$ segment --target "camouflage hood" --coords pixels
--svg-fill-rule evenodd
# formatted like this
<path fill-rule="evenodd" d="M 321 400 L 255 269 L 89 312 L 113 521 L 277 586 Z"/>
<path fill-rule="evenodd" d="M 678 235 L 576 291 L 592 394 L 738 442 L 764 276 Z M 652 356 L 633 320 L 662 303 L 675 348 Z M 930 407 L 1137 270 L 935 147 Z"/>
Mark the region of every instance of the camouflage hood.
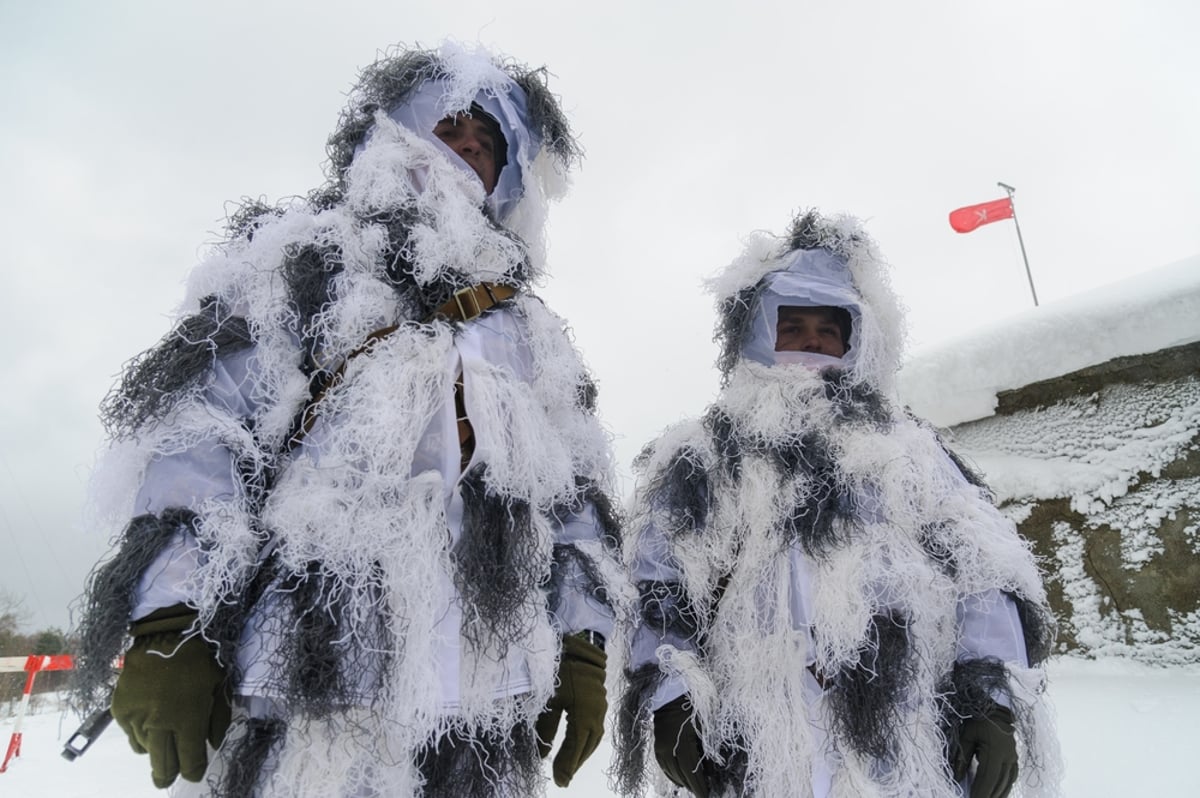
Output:
<path fill-rule="evenodd" d="M 363 71 L 329 143 L 331 178 L 340 191 L 345 192 L 347 171 L 378 131 L 382 115 L 427 141 L 462 169 L 470 169 L 431 132 L 438 121 L 450 115 L 483 111 L 499 125 L 506 145 L 496 187 L 487 202 L 496 218 L 503 221 L 512 215 L 527 196 L 536 195 L 555 200 L 565 192 L 567 172 L 581 154 L 555 97 L 548 91 L 545 69 L 533 69 L 482 51 L 447 42 L 437 50 L 394 49 Z"/>
<path fill-rule="evenodd" d="M 717 298 L 718 319 L 715 337 L 721 347 L 718 365 L 727 384 L 736 369 L 751 364 L 773 368 L 796 362 L 798 358 L 783 358 L 774 350 L 777 318 L 780 306 L 830 306 L 846 309 L 851 322 L 846 355 L 839 360 L 820 355 L 803 358 L 810 366 L 839 365 L 855 382 L 864 382 L 890 396 L 894 393 L 895 375 L 900 363 L 905 335 L 902 310 L 888 280 L 887 266 L 859 220 L 848 216 L 826 217 L 812 210 L 797 217 L 784 238 L 758 232 L 749 238 L 745 252 L 708 283 Z"/>

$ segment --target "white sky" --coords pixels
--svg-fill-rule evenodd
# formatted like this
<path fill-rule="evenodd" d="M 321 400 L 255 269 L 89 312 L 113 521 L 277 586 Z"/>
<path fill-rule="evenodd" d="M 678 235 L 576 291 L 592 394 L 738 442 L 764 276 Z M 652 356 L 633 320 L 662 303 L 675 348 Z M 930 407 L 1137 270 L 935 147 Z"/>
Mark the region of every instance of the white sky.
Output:
<path fill-rule="evenodd" d="M 532 65 L 546 64 L 588 155 L 570 196 L 551 213 L 551 279 L 540 293 L 568 321 L 601 386 L 601 412 L 616 437 L 617 462 L 627 489 L 630 459 L 662 426 L 703 409 L 716 390 L 711 303 L 698 284 L 737 254 L 741 236 L 757 227 L 781 232 L 794 210 L 810 206 L 862 216 L 895 267 L 895 286 L 910 307 L 914 345 L 936 342 L 1024 311 L 1032 303 L 1013 226 L 1004 221 L 961 236 L 948 227 L 949 210 L 1002 196 L 997 180 L 1017 186 L 1017 209 L 1042 304 L 1200 253 L 1200 5 L 1190 0 L 1010 0 L 1002 4 L 945 0 L 737 3 L 610 1 L 588 5 L 510 0 L 288 2 L 0 0 L 0 224 L 8 289 L 0 297 L 0 335 L 6 343 L 7 381 L 0 398 L 0 587 L 26 597 L 30 626 L 67 625 L 64 607 L 105 545 L 78 528 L 83 484 L 102 435 L 94 411 L 123 362 L 161 337 L 182 294 L 182 280 L 220 230 L 227 200 L 302 194 L 320 183 L 325 141 L 359 69 L 395 41 L 434 46 L 446 36 L 482 43 Z"/>

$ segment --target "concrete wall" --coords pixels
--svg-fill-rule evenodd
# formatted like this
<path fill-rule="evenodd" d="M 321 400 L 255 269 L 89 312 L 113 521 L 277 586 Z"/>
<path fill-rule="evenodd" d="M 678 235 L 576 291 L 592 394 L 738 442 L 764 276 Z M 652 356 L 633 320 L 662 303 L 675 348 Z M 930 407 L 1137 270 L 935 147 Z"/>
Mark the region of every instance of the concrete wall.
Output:
<path fill-rule="evenodd" d="M 1124 357 L 998 395 L 996 415 L 951 427 L 949 444 L 985 473 L 1006 513 L 1013 517 L 1044 563 L 1050 596 L 1060 622 L 1059 651 L 1126 657 L 1163 664 L 1200 663 L 1200 342 L 1143 355 Z"/>

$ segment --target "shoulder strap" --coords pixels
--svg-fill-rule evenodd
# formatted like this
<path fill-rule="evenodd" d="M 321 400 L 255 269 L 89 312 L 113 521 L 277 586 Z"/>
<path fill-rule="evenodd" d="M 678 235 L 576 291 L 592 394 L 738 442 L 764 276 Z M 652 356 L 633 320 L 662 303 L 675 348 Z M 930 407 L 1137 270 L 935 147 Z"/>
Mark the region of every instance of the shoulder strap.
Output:
<path fill-rule="evenodd" d="M 399 329 L 399 325 L 391 325 L 372 332 L 366 338 L 362 344 L 348 354 L 333 372 L 319 370 L 313 374 L 310 380 L 310 397 L 297 415 L 292 427 L 293 432 L 286 441 L 287 450 L 293 450 L 311 430 L 317 416 L 317 407 L 328 392 L 341 382 L 348 364 L 352 359 L 369 350 L 378 342 Z"/>
<path fill-rule="evenodd" d="M 349 362 L 359 355 L 370 350 L 375 344 L 400 328 L 398 324 L 376 330 L 368 335 L 361 345 L 347 355 L 333 373 L 319 369 L 310 380 L 310 398 L 297 416 L 286 444 L 288 450 L 294 449 L 310 431 L 316 420 L 318 406 L 328 392 L 340 383 Z M 509 285 L 489 283 L 481 283 L 455 292 L 450 299 L 428 316 L 423 322 L 429 323 L 438 319 L 461 322 L 470 321 L 504 301 L 512 298 L 518 293 L 518 289 Z"/>

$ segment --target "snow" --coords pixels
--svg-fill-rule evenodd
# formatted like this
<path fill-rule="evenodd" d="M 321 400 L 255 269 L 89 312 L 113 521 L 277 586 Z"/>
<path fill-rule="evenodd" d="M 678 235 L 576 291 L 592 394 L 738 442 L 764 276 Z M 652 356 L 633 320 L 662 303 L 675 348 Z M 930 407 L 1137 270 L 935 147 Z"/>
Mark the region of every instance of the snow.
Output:
<path fill-rule="evenodd" d="M 1052 406 L 969 422 L 954 429 L 950 444 L 982 470 L 1000 502 L 1067 498 L 1075 512 L 1085 515 L 1101 513 L 1146 474 L 1158 475 L 1164 467 L 1184 456 L 1200 428 L 1200 382 L 1194 380 L 1156 385 L 1152 387 L 1116 384 L 1090 396 L 1068 398 Z M 1161 513 L 1149 505 L 1147 512 Z"/>
<path fill-rule="evenodd" d="M 1190 798 L 1200 794 L 1200 770 L 1195 763 L 1195 718 L 1200 717 L 1200 668 L 1162 669 L 1128 661 L 1057 658 L 1049 662 L 1049 695 L 1058 717 L 1060 737 L 1067 768 L 1064 794 L 1070 798 L 1132 798 L 1151 795 L 1161 798 Z M 64 740 L 75 730 L 78 720 L 44 703 L 39 713 L 25 719 L 22 754 L 0 776 L 0 793 L 7 798 L 81 798 L 162 796 L 150 783 L 148 760 L 131 752 L 121 731 L 113 724 L 84 756 L 70 763 L 59 756 Z M 566 792 L 549 785 L 547 794 L 592 798 L 612 796 L 604 773 L 612 754 L 608 736 Z M 9 716 L 0 722 L 0 741 L 6 749 L 14 720 Z"/>
<path fill-rule="evenodd" d="M 1152 352 L 1200 340 L 1200 255 L 1051 304 L 1036 307 L 916 352 L 902 370 L 899 380 L 901 396 L 916 414 L 943 428 L 990 416 L 997 407 L 997 393 L 1066 374 L 1119 357 Z"/>

